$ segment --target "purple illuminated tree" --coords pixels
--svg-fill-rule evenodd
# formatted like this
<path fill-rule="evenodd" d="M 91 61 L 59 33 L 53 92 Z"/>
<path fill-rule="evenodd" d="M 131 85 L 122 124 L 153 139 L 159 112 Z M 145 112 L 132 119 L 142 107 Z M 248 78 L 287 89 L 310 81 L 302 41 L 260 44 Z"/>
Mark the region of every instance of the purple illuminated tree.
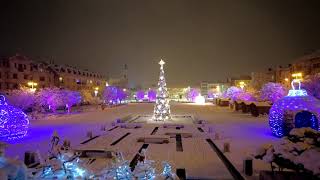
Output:
<path fill-rule="evenodd" d="M 117 87 L 113 86 L 108 86 L 104 89 L 103 93 L 103 97 L 106 103 L 108 104 L 112 104 L 116 103 L 117 99 Z"/>
<path fill-rule="evenodd" d="M 139 90 L 136 92 L 136 96 L 138 100 L 143 100 L 144 98 L 144 94 L 145 94 L 143 90 Z"/>
<path fill-rule="evenodd" d="M 302 82 L 302 88 L 306 90 L 309 93 L 307 94 L 316 97 L 314 98 L 320 99 L 320 75 L 316 76 L 312 76 L 306 79 Z"/>
<path fill-rule="evenodd" d="M 196 97 L 200 95 L 200 94 L 199 90 L 198 90 L 194 88 L 190 88 L 187 92 L 187 100 L 190 101 L 194 102 Z"/>
<path fill-rule="evenodd" d="M 66 90 L 60 90 L 59 92 L 60 96 L 59 94 L 60 97 L 64 103 L 66 107 L 68 112 L 72 111 L 71 110 L 72 105 L 73 106 L 81 103 L 81 98 L 82 100 L 80 92 L 76 91 Z"/>
<path fill-rule="evenodd" d="M 105 88 L 103 92 L 103 98 L 107 104 L 117 104 L 126 99 L 128 95 L 126 91 L 123 89 L 113 86 L 109 86 Z"/>
<path fill-rule="evenodd" d="M 8 101 L 14 106 L 19 108 L 25 111 L 34 106 L 36 102 L 36 98 L 35 94 L 27 89 L 21 89 L 17 90 L 13 90 L 9 92 L 9 96 L 7 96 Z"/>
<path fill-rule="evenodd" d="M 156 99 L 156 91 L 152 89 L 151 88 L 148 92 L 148 97 L 149 101 L 155 101 Z"/>
<path fill-rule="evenodd" d="M 241 92 L 235 95 L 237 96 L 233 97 L 237 100 L 248 101 L 256 101 L 256 99 L 253 94 L 249 92 L 244 91 L 242 92 Z"/>
<path fill-rule="evenodd" d="M 226 90 L 223 94 L 222 97 L 227 98 L 229 98 L 234 101 L 237 100 L 238 100 L 238 96 L 245 91 L 241 90 L 243 89 L 233 86 L 232 86 Z"/>
<path fill-rule="evenodd" d="M 282 85 L 278 83 L 269 82 L 264 85 L 263 86 L 261 90 L 261 99 L 267 101 L 269 101 L 273 103 L 285 96 L 287 93 L 287 92 L 286 88 Z"/>
<path fill-rule="evenodd" d="M 126 90 L 119 88 L 117 88 L 117 98 L 120 102 L 126 99 L 127 99 L 128 95 Z"/>
<path fill-rule="evenodd" d="M 54 113 L 56 110 L 59 106 L 63 106 L 65 105 L 61 96 L 60 89 L 56 88 L 45 88 L 41 90 L 37 93 L 37 104 L 41 107 L 45 109 L 48 109 L 53 111 Z"/>

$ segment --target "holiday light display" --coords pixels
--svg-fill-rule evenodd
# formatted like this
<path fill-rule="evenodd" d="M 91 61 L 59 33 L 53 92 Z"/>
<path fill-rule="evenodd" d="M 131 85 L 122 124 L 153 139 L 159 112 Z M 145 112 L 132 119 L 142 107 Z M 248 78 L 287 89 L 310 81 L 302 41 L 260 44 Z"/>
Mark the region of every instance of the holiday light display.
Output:
<path fill-rule="evenodd" d="M 165 63 L 161 58 L 161 61 L 159 62 L 160 66 L 160 75 L 158 85 L 158 87 L 156 99 L 156 103 L 154 109 L 153 119 L 156 121 L 160 121 L 171 120 L 169 100 L 168 99 L 168 93 L 166 85 L 166 83 L 164 75 L 164 71 L 163 67 Z"/>
<path fill-rule="evenodd" d="M 174 175 L 172 172 L 172 168 L 169 163 L 164 161 L 163 163 L 162 161 L 163 166 L 163 170 L 161 174 L 164 178 L 165 179 L 169 179 L 169 178 L 173 179 Z"/>
<path fill-rule="evenodd" d="M 199 95 L 195 98 L 195 103 L 200 105 L 205 104 L 205 98 L 203 96 Z"/>
<path fill-rule="evenodd" d="M 138 163 L 135 168 L 133 172 L 133 174 L 136 179 L 143 180 L 152 180 L 156 178 L 156 174 L 152 164 L 155 162 L 150 160 L 145 160 L 142 162 L 138 162 Z"/>
<path fill-rule="evenodd" d="M 320 101 L 313 97 L 308 95 L 304 89 L 300 89 L 300 81 L 294 80 L 292 83 L 292 89 L 289 91 L 288 95 L 277 101 L 273 105 L 270 110 L 269 115 L 269 124 L 272 131 L 275 136 L 281 137 L 287 135 L 292 128 L 297 127 L 310 127 L 316 130 L 320 130 L 319 128 L 320 110 Z M 294 83 L 298 83 L 299 85 L 298 89 L 295 88 Z"/>
<path fill-rule="evenodd" d="M 24 137 L 27 133 L 28 131 L 29 121 L 27 115 L 21 110 L 13 106 L 7 104 L 5 97 L 2 95 L 0 95 L 0 138 L 4 140 L 8 140 L 17 139 Z"/>

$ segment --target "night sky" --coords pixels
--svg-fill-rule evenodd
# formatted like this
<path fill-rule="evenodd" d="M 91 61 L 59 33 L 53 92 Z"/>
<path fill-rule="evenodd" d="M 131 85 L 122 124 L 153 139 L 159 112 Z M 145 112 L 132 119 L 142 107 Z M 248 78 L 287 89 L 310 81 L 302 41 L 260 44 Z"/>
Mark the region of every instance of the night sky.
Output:
<path fill-rule="evenodd" d="M 167 63 L 165 67 L 168 87 L 195 85 L 204 80 L 211 81 L 223 80 L 227 77 L 250 73 L 254 71 L 263 71 L 270 67 L 278 65 L 285 65 L 302 55 L 316 49 L 320 49 L 320 1 L 286 0 L 253 0 L 249 1 L 241 0 L 196 0 L 192 1 L 160 0 L 155 1 L 151 0 L 116 0 L 112 1 L 104 0 L 91 0 L 81 1 L 77 0 L 27 1 L 0 1 L 0 55 L 11 55 L 17 52 L 33 57 L 52 57 L 56 63 L 73 65 L 99 72 L 112 77 L 120 76 L 124 65 L 128 63 L 130 85 L 148 85 L 157 83 L 159 74 L 159 67 L 158 62 L 162 57 Z"/>

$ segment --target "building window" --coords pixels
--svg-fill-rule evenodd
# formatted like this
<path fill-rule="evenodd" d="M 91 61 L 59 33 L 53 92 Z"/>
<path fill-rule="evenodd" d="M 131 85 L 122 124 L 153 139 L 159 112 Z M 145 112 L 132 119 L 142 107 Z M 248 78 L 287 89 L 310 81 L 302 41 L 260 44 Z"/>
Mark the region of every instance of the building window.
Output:
<path fill-rule="evenodd" d="M 17 74 L 13 74 L 13 79 L 18 79 L 18 75 Z"/>
<path fill-rule="evenodd" d="M 40 81 L 45 81 L 45 77 L 42 76 L 38 79 L 40 79 Z"/>
<path fill-rule="evenodd" d="M 13 87 L 14 89 L 18 89 L 19 85 L 18 87 L 18 84 L 14 84 Z"/>
<path fill-rule="evenodd" d="M 14 67 L 17 68 L 17 64 L 15 63 L 14 62 Z"/>
<path fill-rule="evenodd" d="M 24 63 L 23 68 L 26 69 L 26 65 Z"/>
<path fill-rule="evenodd" d="M 0 78 L 2 78 L 2 72 L 0 72 Z"/>
<path fill-rule="evenodd" d="M 28 75 L 24 75 L 24 79 L 28 79 Z"/>

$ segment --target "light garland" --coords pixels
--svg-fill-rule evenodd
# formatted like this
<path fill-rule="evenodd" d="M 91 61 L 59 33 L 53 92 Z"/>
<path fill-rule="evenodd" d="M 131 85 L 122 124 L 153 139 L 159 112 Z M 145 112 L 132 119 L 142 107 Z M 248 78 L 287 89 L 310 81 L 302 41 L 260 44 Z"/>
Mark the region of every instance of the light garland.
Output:
<path fill-rule="evenodd" d="M 0 138 L 5 140 L 9 140 L 18 139 L 23 137 L 27 134 L 28 130 L 29 122 L 27 115 L 21 110 L 13 106 L 7 104 L 6 99 L 3 95 L 0 95 Z"/>

